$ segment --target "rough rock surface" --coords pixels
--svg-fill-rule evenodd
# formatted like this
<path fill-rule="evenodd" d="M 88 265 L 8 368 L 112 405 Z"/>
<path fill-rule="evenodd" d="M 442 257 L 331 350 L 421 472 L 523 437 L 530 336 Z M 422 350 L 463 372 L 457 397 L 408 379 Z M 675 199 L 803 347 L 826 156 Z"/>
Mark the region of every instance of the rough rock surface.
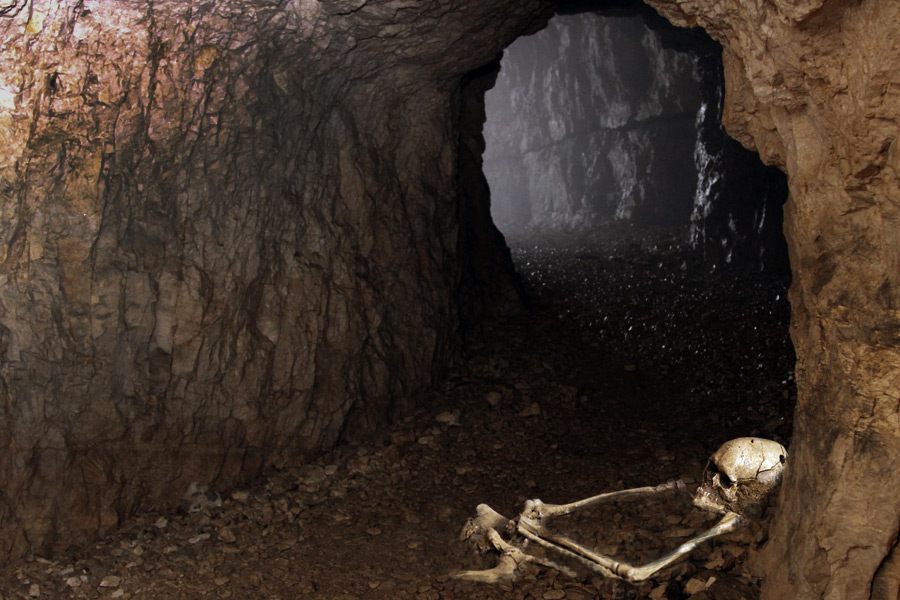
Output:
<path fill-rule="evenodd" d="M 691 217 L 691 244 L 702 260 L 713 265 L 739 265 L 744 268 L 789 270 L 787 248 L 783 232 L 783 205 L 788 196 L 786 176 L 778 168 L 765 166 L 755 153 L 745 148 L 728 134 L 722 124 L 725 85 L 720 49 L 714 56 L 708 53 L 698 56 L 696 68 L 703 83 L 701 87 L 702 103 L 697 115 L 698 135 L 694 156 L 698 176 Z"/>
<path fill-rule="evenodd" d="M 618 2 L 608 9 L 598 4 L 596 11 L 556 15 L 541 32 L 519 39 L 504 52 L 497 84 L 485 96 L 487 112 L 484 170 L 491 185 L 491 209 L 495 222 L 506 233 L 569 231 L 586 233 L 600 224 L 614 220 L 640 227 L 690 225 L 693 248 L 711 265 L 739 264 L 749 268 L 787 268 L 788 259 L 782 231 L 782 206 L 788 194 L 784 173 L 762 164 L 758 156 L 727 135 L 721 123 L 724 87 L 720 46 L 700 30 L 674 27 L 644 4 Z"/>
<path fill-rule="evenodd" d="M 790 198 L 785 208 L 785 229 L 794 277 L 791 293 L 792 335 L 797 352 L 798 403 L 790 464 L 786 472 L 781 511 L 762 565 L 768 574 L 762 590 L 767 598 L 896 598 L 900 587 L 900 478 L 895 459 L 900 451 L 900 414 L 897 397 L 900 368 L 900 269 L 897 262 L 900 226 L 900 149 L 897 144 L 900 97 L 900 4 L 889 0 L 864 0 L 859 2 L 771 0 L 753 3 L 734 0 L 712 3 L 690 0 L 650 1 L 675 23 L 701 26 L 723 44 L 726 83 L 725 122 L 729 131 L 768 162 L 784 169 L 789 177 Z"/>
<path fill-rule="evenodd" d="M 226 487 L 254 476 L 266 465 L 328 449 L 347 431 L 363 431 L 400 409 L 404 398 L 430 384 L 454 354 L 457 288 L 463 275 L 457 255 L 460 218 L 468 228 L 472 221 L 457 209 L 458 86 L 462 75 L 489 61 L 539 12 L 536 2 L 509 7 L 354 1 L 270 3 L 247 1 L 190 5 L 179 2 L 61 2 L 5 2 L 0 15 L 0 211 L 0 420 L 0 556 L 63 548 L 110 528 L 139 504 L 164 505 L 195 481 Z"/>

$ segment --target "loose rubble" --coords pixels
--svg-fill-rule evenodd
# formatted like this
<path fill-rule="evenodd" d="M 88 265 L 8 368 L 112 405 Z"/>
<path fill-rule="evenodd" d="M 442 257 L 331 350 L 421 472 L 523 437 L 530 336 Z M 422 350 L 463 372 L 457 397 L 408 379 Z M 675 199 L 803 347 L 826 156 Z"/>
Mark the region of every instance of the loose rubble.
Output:
<path fill-rule="evenodd" d="M 411 599 L 469 598 L 562 599 L 682 598 L 732 600 L 758 598 L 758 573 L 751 572 L 752 558 L 766 538 L 766 521 L 705 546 L 651 580 L 635 585 L 578 571 L 574 578 L 538 566 L 513 583 L 494 586 L 455 580 L 449 575 L 462 568 L 487 567 L 458 536 L 477 503 L 486 502 L 504 514 L 517 514 L 527 498 L 562 503 L 605 491 L 658 483 L 674 477 L 695 485 L 709 455 L 725 440 L 748 434 L 769 437 L 789 445 L 793 391 L 784 279 L 759 273 L 743 279 L 680 267 L 686 255 L 677 242 L 655 238 L 617 250 L 602 242 L 535 249 L 514 245 L 514 255 L 536 302 L 531 314 L 488 325 L 469 343 L 465 364 L 432 393 L 418 399 L 418 409 L 389 429 L 341 447 L 309 464 L 287 465 L 245 488 L 230 490 L 195 489 L 207 502 L 187 503 L 179 512 L 130 515 L 114 535 L 61 555 L 17 561 L 0 570 L 1 598 L 142 599 L 248 598 Z M 703 514 L 674 497 L 650 503 L 625 502 L 565 524 L 567 533 L 603 552 L 637 561 L 649 560 L 708 525 Z"/>

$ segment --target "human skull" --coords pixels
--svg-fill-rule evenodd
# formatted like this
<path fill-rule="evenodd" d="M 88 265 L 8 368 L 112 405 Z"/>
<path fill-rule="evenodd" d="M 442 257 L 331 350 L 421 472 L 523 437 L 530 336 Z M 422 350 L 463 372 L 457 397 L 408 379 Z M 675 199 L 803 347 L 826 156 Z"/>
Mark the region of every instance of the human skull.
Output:
<path fill-rule="evenodd" d="M 703 481 L 694 498 L 694 504 L 698 507 L 720 513 L 731 512 L 750 517 L 758 517 L 765 507 L 768 496 L 780 483 L 787 454 L 785 448 L 777 442 L 756 437 L 743 437 L 726 442 L 711 456 L 704 472 Z"/>

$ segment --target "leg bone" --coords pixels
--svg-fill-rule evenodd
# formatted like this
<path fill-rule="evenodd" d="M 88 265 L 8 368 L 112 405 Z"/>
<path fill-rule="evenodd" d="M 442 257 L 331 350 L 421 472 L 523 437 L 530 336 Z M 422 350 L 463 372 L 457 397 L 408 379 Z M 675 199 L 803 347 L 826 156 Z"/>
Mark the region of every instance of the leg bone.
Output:
<path fill-rule="evenodd" d="M 704 541 L 735 531 L 745 520 L 738 514 L 729 512 L 713 527 L 682 544 L 673 551 L 646 565 L 636 567 L 604 555 L 598 554 L 561 536 L 553 536 L 543 532 L 534 531 L 526 520 L 520 519 L 518 531 L 527 538 L 543 546 L 554 549 L 576 559 L 603 575 L 619 577 L 632 582 L 639 582 L 647 579 L 691 552 Z"/>

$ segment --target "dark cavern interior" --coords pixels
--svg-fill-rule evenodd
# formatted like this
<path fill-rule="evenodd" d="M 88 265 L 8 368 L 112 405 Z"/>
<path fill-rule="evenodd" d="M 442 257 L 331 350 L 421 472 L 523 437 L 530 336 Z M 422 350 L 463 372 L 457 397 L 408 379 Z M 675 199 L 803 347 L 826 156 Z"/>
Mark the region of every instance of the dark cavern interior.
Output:
<path fill-rule="evenodd" d="M 475 598 L 899 599 L 900 581 L 900 151 L 895 145 L 900 103 L 900 6 L 895 0 L 247 0 L 0 0 L 0 513 L 0 598 Z M 731 461 L 738 442 L 772 449 L 746 478 Z M 600 504 L 556 507 L 601 493 Z"/>

